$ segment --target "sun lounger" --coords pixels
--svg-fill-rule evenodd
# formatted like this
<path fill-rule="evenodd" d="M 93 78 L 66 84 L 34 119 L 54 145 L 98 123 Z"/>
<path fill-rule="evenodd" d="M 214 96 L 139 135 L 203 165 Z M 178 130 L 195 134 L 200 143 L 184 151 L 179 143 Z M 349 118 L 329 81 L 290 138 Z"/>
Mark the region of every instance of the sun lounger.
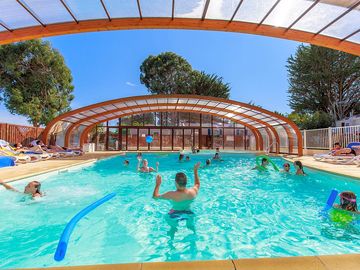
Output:
<path fill-rule="evenodd" d="M 360 163 L 359 149 L 360 151 L 360 143 L 358 142 L 352 142 L 354 143 L 349 143 L 346 148 L 348 148 L 354 150 L 357 154 L 356 156 L 352 155 L 334 155 L 332 151 L 326 154 L 317 154 L 313 155 L 313 158 L 318 161 L 331 162 L 331 163 L 348 164 L 357 164 L 358 160 Z"/>

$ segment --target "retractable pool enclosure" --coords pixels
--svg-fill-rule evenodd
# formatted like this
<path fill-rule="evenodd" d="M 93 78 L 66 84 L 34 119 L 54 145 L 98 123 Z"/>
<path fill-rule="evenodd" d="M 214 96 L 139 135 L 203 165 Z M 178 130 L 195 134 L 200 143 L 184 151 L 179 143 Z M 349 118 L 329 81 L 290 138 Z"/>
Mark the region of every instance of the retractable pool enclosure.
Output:
<path fill-rule="evenodd" d="M 187 148 L 212 149 L 216 148 L 242 150 L 254 150 L 302 155 L 302 139 L 300 131 L 294 123 L 285 117 L 255 106 L 231 100 L 205 96 L 185 95 L 145 95 L 111 100 L 91 105 L 68 112 L 54 119 L 46 128 L 43 134 L 43 138 L 46 143 L 57 144 L 67 147 L 78 147 L 90 142 L 95 143 L 97 150 L 153 150 L 157 151 L 170 150 L 178 150 Z M 146 138 L 149 134 L 154 138 L 151 144 L 146 143 Z"/>

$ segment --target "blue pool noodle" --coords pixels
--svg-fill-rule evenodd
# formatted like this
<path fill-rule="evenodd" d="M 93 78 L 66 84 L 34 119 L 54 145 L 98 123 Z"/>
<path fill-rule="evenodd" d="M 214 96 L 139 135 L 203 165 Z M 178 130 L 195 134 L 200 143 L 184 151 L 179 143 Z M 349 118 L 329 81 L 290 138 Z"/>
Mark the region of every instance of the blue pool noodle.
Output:
<path fill-rule="evenodd" d="M 327 212 L 332 208 L 335 201 L 338 195 L 338 191 L 334 189 L 333 189 L 330 194 L 326 203 L 325 207 L 322 209 L 321 214 L 324 216 L 326 216 Z"/>
<path fill-rule="evenodd" d="M 88 206 L 82 210 L 72 218 L 65 228 L 61 236 L 55 253 L 54 258 L 57 261 L 62 261 L 65 256 L 69 239 L 73 230 L 80 219 L 99 206 L 104 203 L 116 196 L 116 193 L 111 193 L 99 200 Z"/>

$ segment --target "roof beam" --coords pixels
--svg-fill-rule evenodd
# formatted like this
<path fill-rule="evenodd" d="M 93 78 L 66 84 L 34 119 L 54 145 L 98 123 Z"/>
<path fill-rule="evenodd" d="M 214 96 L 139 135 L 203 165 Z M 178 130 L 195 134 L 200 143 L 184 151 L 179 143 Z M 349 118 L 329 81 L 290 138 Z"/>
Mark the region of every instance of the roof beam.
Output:
<path fill-rule="evenodd" d="M 142 14 L 141 5 L 140 4 L 140 0 L 137 0 L 137 5 L 140 19 L 142 20 L 143 19 Z"/>
<path fill-rule="evenodd" d="M 285 32 L 289 31 L 296 23 L 300 20 L 314 7 L 321 1 L 319 0 L 315 0 L 302 14 L 292 23 L 286 28 Z"/>
<path fill-rule="evenodd" d="M 352 11 L 352 10 L 360 5 L 360 0 L 358 1 L 347 9 L 346 11 L 339 16 L 337 17 L 321 29 L 314 35 L 316 35 L 320 34 L 322 32 L 337 21 L 339 20 L 347 14 Z"/>
<path fill-rule="evenodd" d="M 23 0 L 16 0 L 18 4 L 20 4 L 34 19 L 40 24 L 44 27 L 46 27 L 46 23 L 45 25 L 39 18 L 26 4 L 21 1 Z"/>
<path fill-rule="evenodd" d="M 172 20 L 174 20 L 175 6 L 175 0 L 172 0 Z"/>
<path fill-rule="evenodd" d="M 259 27 L 266 19 L 271 13 L 279 3 L 281 0 L 277 0 L 275 3 L 263 18 L 258 24 Z"/>
<path fill-rule="evenodd" d="M 359 29 L 352 33 L 348 35 L 344 38 L 340 41 L 342 42 L 346 40 L 360 32 L 360 27 Z"/>
<path fill-rule="evenodd" d="M 105 12 L 107 16 L 109 21 L 111 22 L 111 18 L 107 9 L 103 0 L 100 0 L 100 1 Z"/>
<path fill-rule="evenodd" d="M 0 26 L 1 26 L 7 30 L 7 31 L 12 32 L 13 32 L 13 30 L 3 22 L 1 20 L 0 22 Z"/>
<path fill-rule="evenodd" d="M 206 1 L 203 12 L 201 19 L 203 22 L 205 20 L 206 14 L 209 6 L 210 0 L 206 0 Z"/>
<path fill-rule="evenodd" d="M 240 0 L 240 1 L 235 10 L 229 22 L 230 24 L 232 22 L 237 14 L 237 13 L 241 6 L 244 0 Z"/>
<path fill-rule="evenodd" d="M 60 1 L 63 5 L 67 11 L 71 16 L 76 23 L 78 24 L 79 22 L 69 7 L 64 1 L 65 0 L 60 0 Z"/>

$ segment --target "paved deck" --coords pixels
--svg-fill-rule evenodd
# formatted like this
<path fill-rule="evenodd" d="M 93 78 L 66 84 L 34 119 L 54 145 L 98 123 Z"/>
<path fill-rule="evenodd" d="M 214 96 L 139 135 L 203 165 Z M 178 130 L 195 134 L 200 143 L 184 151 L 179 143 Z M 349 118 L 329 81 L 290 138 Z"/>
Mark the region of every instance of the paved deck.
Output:
<path fill-rule="evenodd" d="M 93 153 L 87 153 L 81 156 L 46 160 L 32 163 L 20 164 L 14 167 L 6 167 L 0 169 L 0 179 L 4 181 L 9 182 L 49 172 L 71 167 L 76 166 L 90 162 L 96 161 L 96 160 L 120 154 L 117 152 L 95 152 Z"/>
<path fill-rule="evenodd" d="M 269 258 L 253 259 L 226 260 L 206 261 L 176 262 L 143 263 L 123 264 L 94 265 L 88 266 L 57 267 L 47 268 L 54 270 L 96 270 L 100 269 L 109 270 L 187 270 L 342 270 L 346 269 L 351 270 L 355 270 L 360 269 L 360 254 L 352 254 L 350 255 L 313 256 L 303 257 Z M 43 268 L 33 268 L 36 269 L 45 269 Z"/>
<path fill-rule="evenodd" d="M 314 160 L 312 156 L 305 156 L 301 157 L 295 157 L 291 158 L 287 157 L 285 158 L 290 161 L 300 160 L 303 164 L 305 166 L 315 169 L 333 173 L 336 174 L 343 175 L 355 178 L 360 179 L 360 167 L 355 165 L 345 165 L 330 163 L 319 161 Z"/>

